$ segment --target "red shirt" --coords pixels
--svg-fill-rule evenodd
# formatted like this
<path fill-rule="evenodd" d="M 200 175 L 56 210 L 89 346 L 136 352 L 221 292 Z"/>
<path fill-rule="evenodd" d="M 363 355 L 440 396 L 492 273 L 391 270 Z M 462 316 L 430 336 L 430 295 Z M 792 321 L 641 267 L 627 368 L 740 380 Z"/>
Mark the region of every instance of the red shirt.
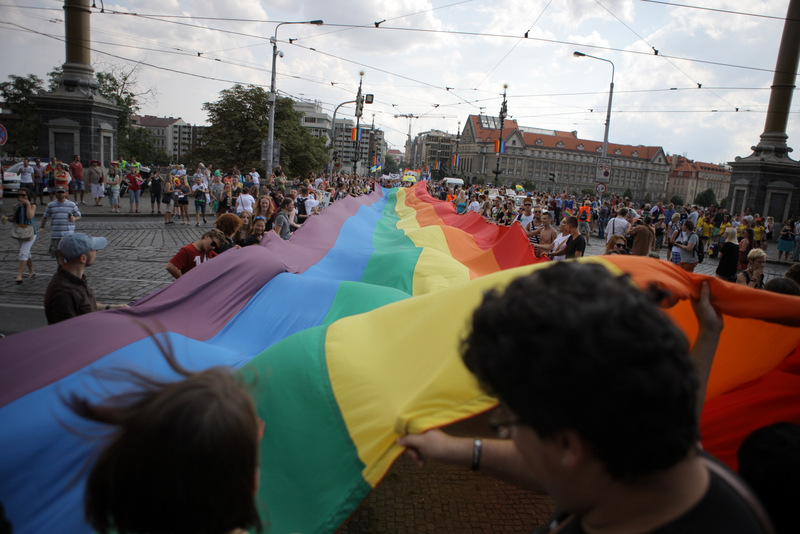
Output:
<path fill-rule="evenodd" d="M 83 167 L 81 163 L 73 161 L 69 163 L 70 174 L 71 174 L 74 180 L 83 180 Z"/>
<path fill-rule="evenodd" d="M 134 191 L 141 190 L 141 185 L 142 181 L 140 176 L 138 173 L 132 174 L 134 173 L 129 173 L 125 176 L 129 183 L 129 190 Z"/>
<path fill-rule="evenodd" d="M 196 266 L 204 262 L 208 259 L 207 255 L 199 250 L 192 242 L 179 250 L 176 254 L 169 262 L 176 266 L 181 272 L 181 274 L 184 274 Z"/>

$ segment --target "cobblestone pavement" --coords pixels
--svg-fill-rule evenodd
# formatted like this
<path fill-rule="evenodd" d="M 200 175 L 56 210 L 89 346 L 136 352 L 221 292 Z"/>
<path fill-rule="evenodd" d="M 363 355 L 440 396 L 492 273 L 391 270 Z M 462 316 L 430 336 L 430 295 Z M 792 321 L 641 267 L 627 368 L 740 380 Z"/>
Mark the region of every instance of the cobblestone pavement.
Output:
<path fill-rule="evenodd" d="M 548 497 L 531 493 L 464 469 L 443 465 L 429 465 L 421 469 L 404 456 L 396 462 L 379 486 L 365 500 L 339 531 L 346 534 L 444 532 L 474 533 L 487 532 L 526 533 L 545 523 L 552 513 L 553 503 Z M 77 231 L 108 238 L 109 246 L 97 255 L 96 264 L 87 270 L 87 277 L 100 302 L 129 303 L 171 283 L 172 279 L 165 270 L 165 264 L 180 247 L 194 240 L 213 225 L 212 220 L 199 226 L 164 225 L 161 218 L 149 214 L 112 216 L 106 207 L 80 206 L 85 217 L 77 223 Z M 56 268 L 56 262 L 48 256 L 49 230 L 40 231 L 33 249 L 37 278 L 18 285 L 13 283 L 17 265 L 17 242 L 10 237 L 6 226 L 0 233 L 0 309 L 19 313 L 29 308 L 41 309 L 47 285 Z M 445 430 L 457 435 L 472 436 L 488 436 L 487 416 L 483 415 L 454 425 Z M 592 237 L 586 255 L 600 255 L 604 250 L 604 240 Z M 771 261 L 767 267 L 767 277 L 781 276 L 788 266 Z M 713 275 L 718 260 L 710 258 L 698 267 L 697 272 Z M 772 244 L 769 257 L 774 260 L 777 248 Z M 21 328 L 21 330 L 38 327 L 41 323 Z"/>

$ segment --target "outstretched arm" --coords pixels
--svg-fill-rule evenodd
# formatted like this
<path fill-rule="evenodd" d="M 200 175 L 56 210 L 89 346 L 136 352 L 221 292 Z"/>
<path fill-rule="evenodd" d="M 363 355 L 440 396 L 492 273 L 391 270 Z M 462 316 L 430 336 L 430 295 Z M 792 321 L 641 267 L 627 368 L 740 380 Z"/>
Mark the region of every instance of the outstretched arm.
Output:
<path fill-rule="evenodd" d="M 471 469 L 473 464 L 474 442 L 473 438 L 451 436 L 437 429 L 420 434 L 411 434 L 401 437 L 396 441 L 402 446 L 407 447 L 407 453 L 420 467 L 424 466 L 426 461 L 434 460 Z M 530 470 L 512 440 L 492 439 L 481 439 L 482 443 L 478 471 L 485 473 L 503 481 L 534 491 L 543 492 L 543 488 L 530 474 Z"/>
<path fill-rule="evenodd" d="M 710 297 L 710 290 L 708 282 L 702 282 L 699 298 L 691 302 L 699 325 L 699 332 L 690 353 L 692 359 L 697 369 L 699 381 L 697 404 L 698 418 L 703 409 L 707 384 L 723 325 L 722 316 L 712 304 Z"/>

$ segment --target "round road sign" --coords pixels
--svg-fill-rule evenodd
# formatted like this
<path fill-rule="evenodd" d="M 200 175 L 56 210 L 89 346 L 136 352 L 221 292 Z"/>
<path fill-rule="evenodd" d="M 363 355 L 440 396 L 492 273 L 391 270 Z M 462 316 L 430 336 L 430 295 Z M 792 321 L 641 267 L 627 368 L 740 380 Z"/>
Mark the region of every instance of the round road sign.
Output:
<path fill-rule="evenodd" d="M 8 139 L 8 134 L 6 129 L 1 123 L 0 126 L 0 146 L 5 145 Z"/>
<path fill-rule="evenodd" d="M 598 183 L 596 186 L 596 192 L 600 195 L 604 194 L 606 192 L 607 188 L 605 184 L 603 183 Z"/>

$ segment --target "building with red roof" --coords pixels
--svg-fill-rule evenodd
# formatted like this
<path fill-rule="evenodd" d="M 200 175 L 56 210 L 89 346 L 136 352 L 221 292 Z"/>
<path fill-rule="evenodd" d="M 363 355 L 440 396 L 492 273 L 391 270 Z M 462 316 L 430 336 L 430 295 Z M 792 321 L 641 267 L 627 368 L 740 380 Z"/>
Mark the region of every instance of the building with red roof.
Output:
<path fill-rule="evenodd" d="M 723 166 L 710 163 L 692 161 L 683 156 L 673 155 L 670 159 L 670 174 L 667 189 L 667 197 L 679 196 L 686 202 L 692 203 L 695 197 L 700 193 L 708 189 L 712 189 L 718 201 L 727 198 L 731 181 L 731 171 Z"/>
<path fill-rule="evenodd" d="M 495 151 L 495 141 L 505 141 L 505 152 L 500 155 L 500 173 L 496 178 L 505 185 L 531 183 L 537 189 L 565 190 L 579 192 L 585 189 L 594 189 L 601 180 L 606 186 L 606 194 L 621 194 L 629 188 L 635 201 L 665 199 L 670 166 L 669 160 L 660 146 L 608 144 L 607 158 L 611 160 L 611 176 L 598 181 L 598 160 L 602 155 L 602 141 L 580 139 L 576 131 L 568 132 L 519 126 L 516 120 L 505 119 L 501 134 L 499 118 L 485 115 L 470 115 L 460 135 L 458 172 L 450 171 L 471 179 L 482 178 L 488 183 L 494 182 L 498 155 Z"/>

